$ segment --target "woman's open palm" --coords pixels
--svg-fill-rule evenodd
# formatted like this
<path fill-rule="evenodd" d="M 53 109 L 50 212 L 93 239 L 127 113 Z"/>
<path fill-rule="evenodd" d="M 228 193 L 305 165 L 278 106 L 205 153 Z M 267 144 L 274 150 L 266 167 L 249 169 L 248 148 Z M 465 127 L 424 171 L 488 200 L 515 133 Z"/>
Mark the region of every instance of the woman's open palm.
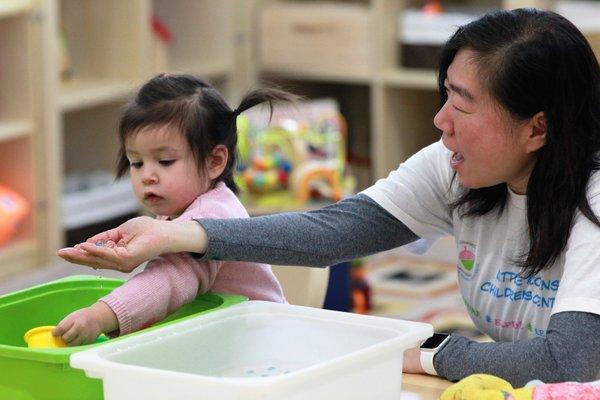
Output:
<path fill-rule="evenodd" d="M 73 247 L 60 249 L 57 253 L 61 258 L 73 263 L 85 265 L 98 269 L 111 269 L 126 272 L 130 272 L 142 263 L 163 253 L 169 240 L 165 225 L 170 222 L 156 220 L 149 217 L 136 217 L 115 228 L 96 235 L 84 242 Z"/>

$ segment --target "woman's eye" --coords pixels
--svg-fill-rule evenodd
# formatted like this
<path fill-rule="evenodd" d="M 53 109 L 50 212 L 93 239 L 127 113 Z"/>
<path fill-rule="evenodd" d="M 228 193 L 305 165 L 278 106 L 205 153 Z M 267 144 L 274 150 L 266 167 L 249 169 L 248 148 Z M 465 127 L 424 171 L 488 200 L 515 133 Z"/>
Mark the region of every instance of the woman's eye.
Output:
<path fill-rule="evenodd" d="M 172 165 L 175 161 L 176 160 L 160 160 L 159 163 L 163 166 L 168 166 Z"/>
<path fill-rule="evenodd" d="M 130 162 L 130 167 L 135 168 L 137 169 L 142 167 L 143 163 L 141 162 Z"/>
<path fill-rule="evenodd" d="M 472 112 L 466 111 L 466 110 L 451 103 L 450 103 L 453 109 L 461 113 L 466 114 L 472 114 Z"/>

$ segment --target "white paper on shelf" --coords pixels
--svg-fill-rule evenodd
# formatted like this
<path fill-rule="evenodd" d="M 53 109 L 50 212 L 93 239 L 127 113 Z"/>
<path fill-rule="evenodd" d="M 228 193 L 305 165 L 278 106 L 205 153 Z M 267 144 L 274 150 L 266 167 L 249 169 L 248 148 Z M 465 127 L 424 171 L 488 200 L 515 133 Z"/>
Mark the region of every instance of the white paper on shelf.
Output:
<path fill-rule="evenodd" d="M 399 30 L 398 28 L 399 41 L 405 44 L 419 44 L 440 45 L 446 42 L 455 32 L 459 26 L 466 24 L 476 19 L 478 15 L 464 12 L 445 12 L 438 14 L 428 14 L 418 10 L 407 10 L 399 16 Z"/>
<path fill-rule="evenodd" d="M 139 203 L 135 196 L 128 180 L 124 179 L 109 185 L 98 186 L 87 190 L 72 193 L 64 194 L 61 201 L 62 227 L 67 230 L 79 228 L 111 219 L 138 211 L 140 207 Z"/>

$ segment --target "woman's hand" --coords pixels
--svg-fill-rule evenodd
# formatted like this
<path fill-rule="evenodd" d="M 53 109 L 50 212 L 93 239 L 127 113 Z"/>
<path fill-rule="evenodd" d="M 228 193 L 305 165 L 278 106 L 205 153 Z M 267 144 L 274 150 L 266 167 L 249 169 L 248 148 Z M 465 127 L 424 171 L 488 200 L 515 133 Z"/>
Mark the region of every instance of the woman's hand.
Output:
<path fill-rule="evenodd" d="M 97 234 L 86 241 L 71 248 L 62 248 L 56 254 L 69 262 L 85 265 L 99 269 L 112 269 L 124 272 L 130 272 L 142 263 L 161 254 L 175 252 L 189 251 L 194 252 L 204 252 L 206 248 L 207 237 L 205 232 L 196 221 L 179 222 L 163 221 L 147 217 L 138 217 L 130 220 L 116 228 Z"/>
<path fill-rule="evenodd" d="M 420 358 L 420 348 L 416 347 L 405 350 L 404 354 L 403 363 L 403 372 L 407 373 L 420 374 L 426 374 L 421 365 Z"/>

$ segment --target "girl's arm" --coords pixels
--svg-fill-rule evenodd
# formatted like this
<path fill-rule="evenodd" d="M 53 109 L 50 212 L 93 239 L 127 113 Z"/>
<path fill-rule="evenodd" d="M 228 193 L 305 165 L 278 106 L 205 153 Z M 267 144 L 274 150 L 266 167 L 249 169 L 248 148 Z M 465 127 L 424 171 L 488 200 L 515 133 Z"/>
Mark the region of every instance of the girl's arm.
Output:
<path fill-rule="evenodd" d="M 397 247 L 414 241 L 419 238 L 401 222 L 366 195 L 360 194 L 319 210 L 300 213 L 286 213 L 246 219 L 197 219 L 207 235 L 208 245 L 203 257 L 207 259 L 252 261 L 278 265 L 326 266 Z"/>
<path fill-rule="evenodd" d="M 485 343 L 478 343 L 460 336 L 452 336 L 450 342 L 434 357 L 434 366 L 438 375 L 453 381 L 459 380 L 471 374 L 480 373 L 495 375 L 508 381 L 515 387 L 524 386 L 529 380 L 538 379 L 546 383 L 572 381 L 585 382 L 595 380 L 600 370 L 600 315 L 590 313 L 572 312 L 559 312 L 551 316 L 545 338 L 538 338 L 513 342 Z"/>
<path fill-rule="evenodd" d="M 194 300 L 197 295 L 205 293 L 212 287 L 218 273 L 221 263 L 213 261 L 201 262 L 194 260 L 186 253 L 174 253 L 164 255 L 152 260 L 144 270 L 100 300 L 108 305 L 116 315 L 118 321 L 119 333 L 121 335 L 137 331 L 160 321 L 184 305 Z"/>

